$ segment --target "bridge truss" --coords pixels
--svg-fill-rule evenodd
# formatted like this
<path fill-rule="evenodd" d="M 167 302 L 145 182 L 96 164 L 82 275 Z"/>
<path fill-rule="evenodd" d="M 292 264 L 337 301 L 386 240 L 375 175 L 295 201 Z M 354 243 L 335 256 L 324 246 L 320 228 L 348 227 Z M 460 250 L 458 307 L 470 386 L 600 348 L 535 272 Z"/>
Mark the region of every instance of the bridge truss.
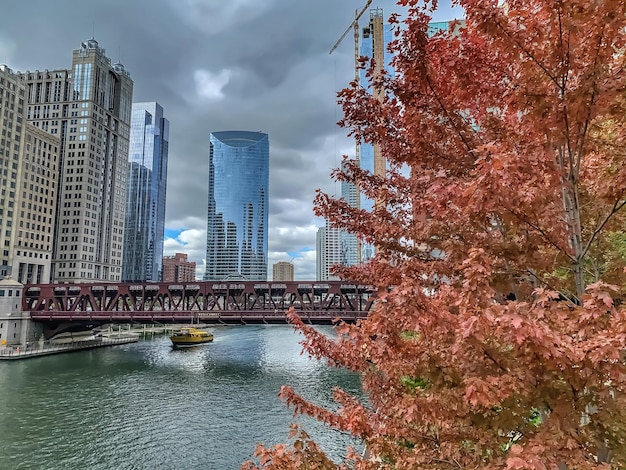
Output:
<path fill-rule="evenodd" d="M 191 283 L 133 283 L 111 284 L 104 283 L 50 284 L 26 285 L 24 291 L 22 310 L 30 312 L 31 320 L 47 322 L 71 321 L 141 323 L 184 323 L 195 322 L 211 324 L 256 323 L 285 323 L 287 309 L 294 308 L 305 321 L 318 324 L 331 323 L 337 318 L 350 323 L 366 316 L 375 298 L 373 287 L 339 281 L 319 282 L 269 282 L 234 281 L 215 282 L 207 281 Z"/>

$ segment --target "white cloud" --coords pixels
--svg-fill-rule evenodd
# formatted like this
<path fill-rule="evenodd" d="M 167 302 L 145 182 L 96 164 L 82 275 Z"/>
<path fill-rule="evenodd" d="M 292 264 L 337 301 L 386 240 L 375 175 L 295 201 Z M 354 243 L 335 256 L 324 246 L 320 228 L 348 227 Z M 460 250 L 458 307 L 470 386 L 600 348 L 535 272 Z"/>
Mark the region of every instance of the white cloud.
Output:
<path fill-rule="evenodd" d="M 268 280 L 272 279 L 273 264 L 274 264 L 280 261 L 286 261 L 292 263 L 294 266 L 294 276 L 295 280 L 304 280 L 311 281 L 316 279 L 316 249 L 303 248 L 297 252 L 286 253 L 286 252 L 269 252 L 268 271 Z"/>
<path fill-rule="evenodd" d="M 205 262 L 204 258 L 206 254 L 206 230 L 190 229 L 182 230 L 176 238 L 169 237 L 164 239 L 164 256 L 172 256 L 178 253 L 184 253 L 188 255 L 188 260 L 196 263 L 196 278 L 201 279 L 205 271 Z"/>
<path fill-rule="evenodd" d="M 194 79 L 196 87 L 196 93 L 201 97 L 211 100 L 220 100 L 224 98 L 223 89 L 229 82 L 234 73 L 230 70 L 226 69 L 221 70 L 216 74 L 201 69 L 194 72 Z"/>
<path fill-rule="evenodd" d="M 280 261 L 287 261 L 294 264 L 294 275 L 296 280 L 314 280 L 316 277 L 316 235 L 318 230 L 318 226 L 312 223 L 305 226 L 291 226 L 273 227 L 271 221 L 272 217 L 270 216 L 269 244 L 268 265 L 268 278 L 271 279 L 272 273 L 272 265 Z"/>

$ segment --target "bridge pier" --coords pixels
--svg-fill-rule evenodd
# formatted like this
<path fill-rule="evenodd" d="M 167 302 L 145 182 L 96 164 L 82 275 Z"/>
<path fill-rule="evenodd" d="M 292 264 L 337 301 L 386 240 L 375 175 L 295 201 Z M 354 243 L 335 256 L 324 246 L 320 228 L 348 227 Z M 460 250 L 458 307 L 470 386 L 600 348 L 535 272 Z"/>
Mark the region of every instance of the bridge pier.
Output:
<path fill-rule="evenodd" d="M 0 280 L 0 347 L 22 347 L 29 343 L 33 344 L 43 339 L 43 324 L 31 320 L 29 312 L 23 312 L 21 308 L 24 285 L 9 277 Z"/>

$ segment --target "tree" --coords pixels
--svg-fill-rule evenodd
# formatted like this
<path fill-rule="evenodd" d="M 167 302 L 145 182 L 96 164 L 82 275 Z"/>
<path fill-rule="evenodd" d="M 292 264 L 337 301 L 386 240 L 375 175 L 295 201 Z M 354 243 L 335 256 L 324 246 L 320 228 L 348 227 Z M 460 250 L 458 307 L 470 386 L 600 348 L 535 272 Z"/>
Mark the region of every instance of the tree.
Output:
<path fill-rule="evenodd" d="M 338 325 L 336 341 L 322 336 L 291 313 L 293 324 L 307 336 L 302 345 L 308 354 L 360 373 L 368 400 L 365 404 L 337 389 L 334 396 L 341 408 L 336 413 L 313 406 L 288 386 L 280 394 L 295 413 L 306 413 L 363 439 L 368 451 L 364 457 L 349 449 L 342 465 L 302 467 L 302 456 L 323 455 L 305 434 L 292 448 L 258 448 L 263 468 L 443 469 L 447 468 L 540 469 L 623 468 L 626 464 L 626 369 L 624 363 L 626 320 L 623 248 L 626 198 L 625 75 L 626 4 L 611 0 L 460 0 L 466 20 L 430 38 L 426 31 L 436 2 L 401 1 L 410 11 L 392 46 L 396 78 L 371 76 L 388 90 L 380 101 L 355 84 L 339 93 L 345 116 L 341 123 L 357 138 L 380 145 L 390 165 L 384 179 L 362 171 L 351 160 L 332 174 L 337 180 L 353 182 L 376 203 L 370 214 L 320 192 L 316 197 L 316 212 L 377 247 L 375 259 L 363 266 L 337 269 L 341 276 L 378 287 L 377 302 L 367 319 L 355 325 Z"/>

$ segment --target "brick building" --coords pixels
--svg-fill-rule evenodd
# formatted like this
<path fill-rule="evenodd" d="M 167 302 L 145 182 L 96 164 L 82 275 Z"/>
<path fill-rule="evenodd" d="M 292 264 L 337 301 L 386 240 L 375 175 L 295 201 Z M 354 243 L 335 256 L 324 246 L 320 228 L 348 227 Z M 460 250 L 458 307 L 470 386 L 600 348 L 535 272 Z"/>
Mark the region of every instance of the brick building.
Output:
<path fill-rule="evenodd" d="M 196 263 L 188 261 L 188 255 L 183 253 L 177 253 L 173 256 L 164 256 L 162 265 L 163 273 L 163 282 L 192 282 L 196 280 Z"/>

